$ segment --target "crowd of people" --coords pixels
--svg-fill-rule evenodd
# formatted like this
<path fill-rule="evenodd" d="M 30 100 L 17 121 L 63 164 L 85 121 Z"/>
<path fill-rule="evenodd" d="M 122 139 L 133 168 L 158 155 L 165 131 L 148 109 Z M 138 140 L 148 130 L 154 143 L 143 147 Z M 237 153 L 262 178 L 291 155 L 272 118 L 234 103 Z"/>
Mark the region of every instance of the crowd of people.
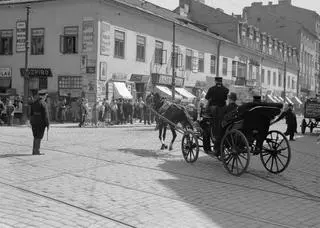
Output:
<path fill-rule="evenodd" d="M 19 124 L 20 122 L 21 124 L 23 112 L 23 101 L 21 96 L 14 96 L 16 97 L 10 99 L 10 97 L 0 97 L 0 125 L 6 125 L 10 126 L 13 125 L 14 120 L 17 120 Z"/>

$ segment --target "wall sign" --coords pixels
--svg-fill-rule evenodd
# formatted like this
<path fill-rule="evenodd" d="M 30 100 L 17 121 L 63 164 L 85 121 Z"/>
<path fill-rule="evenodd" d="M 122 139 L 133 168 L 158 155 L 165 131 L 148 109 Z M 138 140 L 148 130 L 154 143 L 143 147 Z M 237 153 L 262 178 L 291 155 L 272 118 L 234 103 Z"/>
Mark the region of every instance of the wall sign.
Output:
<path fill-rule="evenodd" d="M 107 80 L 107 63 L 105 62 L 100 62 L 100 78 L 98 79 L 103 80 Z"/>
<path fill-rule="evenodd" d="M 80 58 L 80 69 L 81 73 L 86 73 L 87 61 L 87 56 L 85 55 L 81 55 Z"/>
<path fill-rule="evenodd" d="M 104 55 L 109 56 L 111 53 L 111 33 L 110 24 L 107 23 L 103 21 L 100 24 L 100 55 Z"/>
<path fill-rule="evenodd" d="M 16 52 L 25 52 L 26 33 L 26 21 L 24 21 L 18 20 L 16 23 Z"/>
<path fill-rule="evenodd" d="M 7 67 L 8 68 L 0 68 L 0 78 L 11 78 L 12 76 L 12 72 L 11 68 Z"/>
<path fill-rule="evenodd" d="M 87 18 L 86 20 L 85 18 L 82 24 L 82 52 L 92 52 L 94 49 L 94 20 L 91 18 Z"/>
<path fill-rule="evenodd" d="M 29 77 L 52 77 L 52 72 L 50 68 L 28 68 L 28 73 Z M 20 68 L 20 72 L 21 76 L 24 76 L 25 74 L 25 68 Z"/>
<path fill-rule="evenodd" d="M 161 84 L 168 85 L 172 85 L 172 76 L 164 75 L 163 75 L 160 74 L 158 79 L 158 83 Z M 175 77 L 175 85 L 181 87 L 183 86 L 184 79 L 183 78 Z"/>

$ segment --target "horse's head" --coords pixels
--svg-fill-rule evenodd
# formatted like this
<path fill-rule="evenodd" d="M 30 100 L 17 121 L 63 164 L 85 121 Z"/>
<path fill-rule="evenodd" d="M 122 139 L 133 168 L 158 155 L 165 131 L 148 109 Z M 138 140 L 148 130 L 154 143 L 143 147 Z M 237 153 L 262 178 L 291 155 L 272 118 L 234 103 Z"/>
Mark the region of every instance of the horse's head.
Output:
<path fill-rule="evenodd" d="M 155 107 L 153 107 L 157 112 L 159 109 L 163 104 L 163 100 L 162 102 L 161 97 L 159 94 L 160 93 L 155 93 L 153 97 L 153 106 Z"/>

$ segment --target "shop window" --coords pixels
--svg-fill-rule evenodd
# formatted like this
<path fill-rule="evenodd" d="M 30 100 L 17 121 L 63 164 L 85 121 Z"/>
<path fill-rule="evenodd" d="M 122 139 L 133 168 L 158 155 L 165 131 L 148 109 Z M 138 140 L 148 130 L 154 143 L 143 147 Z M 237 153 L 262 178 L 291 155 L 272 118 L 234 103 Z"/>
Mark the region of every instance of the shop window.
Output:
<path fill-rule="evenodd" d="M 39 76 L 41 77 L 30 77 L 29 82 L 29 89 L 35 91 L 43 89 L 47 89 L 48 87 L 48 79 L 47 77 L 43 77 Z"/>
<path fill-rule="evenodd" d="M 136 61 L 145 62 L 145 58 L 146 42 L 146 38 L 142 36 L 138 35 L 137 36 L 137 48 L 136 57 Z"/>
<path fill-rule="evenodd" d="M 247 65 L 245 63 L 239 62 L 238 61 L 237 68 L 238 68 L 237 73 L 237 77 L 240 78 L 246 78 L 247 76 Z"/>
<path fill-rule="evenodd" d="M 159 41 L 156 41 L 155 46 L 155 64 L 159 64 L 161 65 L 166 64 L 166 50 L 163 50 L 163 42 Z"/>
<path fill-rule="evenodd" d="M 13 30 L 0 30 L 0 55 L 12 55 L 13 53 Z"/>
<path fill-rule="evenodd" d="M 278 78 L 278 86 L 281 87 L 282 87 L 282 77 L 281 73 L 279 73 Z"/>
<path fill-rule="evenodd" d="M 277 77 L 276 79 L 277 75 L 276 77 L 276 72 L 273 72 L 273 85 L 276 86 L 277 84 Z"/>
<path fill-rule="evenodd" d="M 186 55 L 185 66 L 186 70 L 190 70 L 191 72 L 192 68 L 192 61 L 193 51 L 189 49 L 186 50 Z"/>
<path fill-rule="evenodd" d="M 236 77 L 237 75 L 236 76 L 237 66 L 237 62 L 236 61 L 232 61 L 232 77 Z"/>
<path fill-rule="evenodd" d="M 228 65 L 228 59 L 227 58 L 223 58 L 223 64 L 222 73 L 225 77 L 227 75 Z"/>
<path fill-rule="evenodd" d="M 204 54 L 203 53 L 199 53 L 198 58 L 198 71 L 200 72 L 204 72 Z"/>
<path fill-rule="evenodd" d="M 182 65 L 182 54 L 180 52 L 180 48 L 177 46 L 175 46 L 175 48 L 174 53 L 171 53 L 175 55 L 174 56 L 175 68 L 180 68 Z M 171 67 L 173 67 L 173 56 L 171 62 Z"/>
<path fill-rule="evenodd" d="M 216 72 L 216 56 L 212 55 L 211 54 L 210 61 L 210 70 L 211 74 L 215 74 Z"/>
<path fill-rule="evenodd" d="M 61 89 L 81 89 L 82 87 L 82 77 L 80 76 L 59 76 L 58 79 L 58 88 Z"/>
<path fill-rule="evenodd" d="M 271 85 L 271 72 L 269 69 L 267 73 L 268 74 L 267 77 L 267 84 L 270 85 Z"/>
<path fill-rule="evenodd" d="M 76 26 L 72 26 L 74 27 L 65 27 L 64 30 L 64 35 L 60 36 L 60 52 L 64 54 L 77 54 L 78 52 L 78 27 Z"/>
<path fill-rule="evenodd" d="M 262 68 L 261 71 L 261 83 L 264 83 L 265 81 L 265 69 Z"/>
<path fill-rule="evenodd" d="M 39 90 L 43 89 L 47 89 L 48 87 L 48 80 L 47 79 L 49 78 L 45 77 L 39 77 Z"/>
<path fill-rule="evenodd" d="M 114 57 L 119 58 L 124 58 L 125 56 L 125 33 L 121 31 L 115 30 L 115 36 Z"/>
<path fill-rule="evenodd" d="M 44 31 L 46 31 L 42 28 L 38 28 L 40 29 L 31 29 L 31 54 L 34 55 L 43 55 L 44 53 Z"/>

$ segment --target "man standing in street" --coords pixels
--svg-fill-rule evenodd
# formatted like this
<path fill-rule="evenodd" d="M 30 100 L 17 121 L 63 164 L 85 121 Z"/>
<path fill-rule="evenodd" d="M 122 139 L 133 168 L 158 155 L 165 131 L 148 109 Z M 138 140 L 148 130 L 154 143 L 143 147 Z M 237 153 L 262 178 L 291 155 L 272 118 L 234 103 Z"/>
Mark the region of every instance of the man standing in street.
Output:
<path fill-rule="evenodd" d="M 80 103 L 80 120 L 79 127 L 82 127 L 84 125 L 88 112 L 87 108 L 85 104 L 85 99 L 83 98 L 81 98 Z"/>
<path fill-rule="evenodd" d="M 207 113 L 209 113 L 213 118 L 213 133 L 215 140 L 214 146 L 215 154 L 216 156 L 220 156 L 220 151 L 221 131 L 221 123 L 226 110 L 226 101 L 228 97 L 229 89 L 224 86 L 222 82 L 222 78 L 220 77 L 215 77 L 215 81 L 216 85 L 210 88 L 207 93 L 205 97 L 206 100 L 208 100 Z M 204 148 L 207 153 L 211 153 L 210 148 L 211 148 L 210 143 L 210 137 L 206 136 L 208 137 L 204 137 Z"/>
<path fill-rule="evenodd" d="M 33 143 L 33 155 L 40 155 L 40 149 L 41 141 L 44 135 L 44 134 L 46 127 L 49 131 L 49 117 L 47 105 L 45 101 L 47 94 L 45 90 L 40 90 L 36 99 L 32 104 L 31 106 L 30 117 L 30 121 L 34 138 Z"/>

